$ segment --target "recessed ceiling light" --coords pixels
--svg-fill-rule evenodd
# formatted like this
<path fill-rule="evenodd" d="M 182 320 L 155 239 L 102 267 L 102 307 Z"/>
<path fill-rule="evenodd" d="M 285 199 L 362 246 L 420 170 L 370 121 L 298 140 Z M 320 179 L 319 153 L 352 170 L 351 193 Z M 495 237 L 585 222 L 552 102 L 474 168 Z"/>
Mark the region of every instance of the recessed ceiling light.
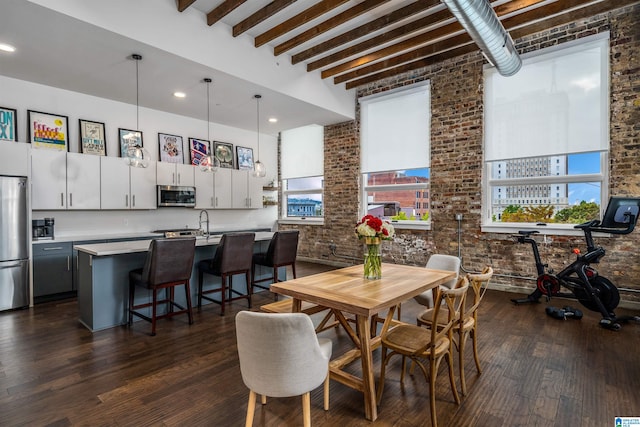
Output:
<path fill-rule="evenodd" d="M 187 95 L 183 92 L 174 92 L 174 94 L 173 95 L 178 98 L 185 98 L 186 96 Z"/>
<path fill-rule="evenodd" d="M 13 46 L 8 44 L 2 43 L 0 43 L 0 50 L 2 51 L 11 52 L 15 52 L 16 48 Z"/>
<path fill-rule="evenodd" d="M 271 123 L 277 123 L 278 121 L 278 119 L 274 117 L 272 117 L 267 120 Z"/>

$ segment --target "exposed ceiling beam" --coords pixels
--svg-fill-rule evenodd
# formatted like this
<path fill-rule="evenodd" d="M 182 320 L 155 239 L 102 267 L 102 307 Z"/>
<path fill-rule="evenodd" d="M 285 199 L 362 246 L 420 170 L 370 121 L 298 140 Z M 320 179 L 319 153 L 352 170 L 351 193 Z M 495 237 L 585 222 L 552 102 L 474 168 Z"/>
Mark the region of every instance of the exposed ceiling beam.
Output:
<path fill-rule="evenodd" d="M 212 25 L 217 22 L 225 16 L 244 3 L 247 0 L 225 0 L 224 2 L 214 9 L 207 14 L 207 25 L 211 26 Z"/>
<path fill-rule="evenodd" d="M 315 26 L 291 39 L 288 40 L 278 45 L 274 48 L 274 55 L 278 56 L 283 53 L 312 39 L 317 36 L 330 30 L 385 3 L 391 0 L 366 0 Z"/>
<path fill-rule="evenodd" d="M 197 0 L 177 0 L 177 8 L 179 12 L 183 12 L 185 10 Z"/>
<path fill-rule="evenodd" d="M 255 39 L 255 47 L 259 47 L 293 30 L 347 2 L 349 0 L 322 0 L 299 14 L 259 35 Z"/>
<path fill-rule="evenodd" d="M 296 64 L 328 51 L 339 46 L 346 44 L 407 18 L 424 11 L 440 3 L 440 0 L 427 0 L 425 1 L 419 0 L 411 4 L 360 26 L 337 36 L 292 56 L 292 64 Z"/>
<path fill-rule="evenodd" d="M 275 0 L 270 3 L 245 19 L 233 26 L 233 37 L 237 37 L 251 28 L 276 14 L 290 5 L 296 2 L 296 0 Z"/>

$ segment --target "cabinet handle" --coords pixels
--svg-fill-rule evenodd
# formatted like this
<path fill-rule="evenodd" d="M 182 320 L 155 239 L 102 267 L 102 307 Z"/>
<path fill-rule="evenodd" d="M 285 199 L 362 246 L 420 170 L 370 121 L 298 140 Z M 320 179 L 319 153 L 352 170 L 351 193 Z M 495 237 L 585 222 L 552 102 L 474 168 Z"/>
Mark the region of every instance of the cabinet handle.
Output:
<path fill-rule="evenodd" d="M 70 207 L 73 206 L 72 201 L 72 193 L 69 193 L 69 205 Z"/>
<path fill-rule="evenodd" d="M 218 205 L 218 198 L 216 195 L 215 200 L 215 207 L 219 206 Z"/>
<path fill-rule="evenodd" d="M 71 266 L 70 265 L 71 257 L 69 256 L 67 256 L 67 271 L 70 271 L 71 270 Z"/>
<path fill-rule="evenodd" d="M 180 175 L 178 172 L 177 177 L 177 182 L 179 186 L 180 184 Z"/>
<path fill-rule="evenodd" d="M 172 183 L 175 184 L 176 182 L 176 174 L 174 173 L 172 173 Z"/>
<path fill-rule="evenodd" d="M 125 195 L 125 207 L 129 207 L 129 196 L 127 195 Z"/>
<path fill-rule="evenodd" d="M 212 196 L 211 198 L 210 205 L 213 206 L 214 206 L 214 201 Z"/>
<path fill-rule="evenodd" d="M 62 247 L 47 247 L 42 249 L 44 250 L 42 251 L 48 251 L 61 250 L 64 248 Z"/>
<path fill-rule="evenodd" d="M 132 195 L 132 207 L 135 207 L 135 195 Z"/>
<path fill-rule="evenodd" d="M 61 207 L 64 207 L 64 193 L 61 193 Z"/>

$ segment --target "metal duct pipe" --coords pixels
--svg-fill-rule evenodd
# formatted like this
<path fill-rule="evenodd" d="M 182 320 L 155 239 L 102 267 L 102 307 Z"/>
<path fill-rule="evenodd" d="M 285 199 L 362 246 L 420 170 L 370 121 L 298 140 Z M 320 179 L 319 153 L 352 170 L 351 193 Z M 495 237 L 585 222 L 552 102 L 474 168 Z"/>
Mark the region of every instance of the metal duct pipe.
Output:
<path fill-rule="evenodd" d="M 518 72 L 521 67 L 522 63 L 509 34 L 502 25 L 488 0 L 441 0 L 443 2 L 480 48 L 489 62 L 496 67 L 499 73 L 504 76 L 511 76 Z"/>

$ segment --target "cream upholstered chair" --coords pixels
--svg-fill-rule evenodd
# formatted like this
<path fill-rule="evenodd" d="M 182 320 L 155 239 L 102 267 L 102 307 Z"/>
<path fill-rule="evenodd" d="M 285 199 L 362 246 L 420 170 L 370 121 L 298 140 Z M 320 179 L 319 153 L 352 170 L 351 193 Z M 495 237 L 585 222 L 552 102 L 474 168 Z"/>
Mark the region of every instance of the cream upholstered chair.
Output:
<path fill-rule="evenodd" d="M 256 394 L 262 395 L 262 403 L 266 404 L 266 397 L 288 397 L 302 395 L 304 427 L 310 426 L 310 391 L 324 383 L 324 409 L 328 411 L 329 401 L 329 362 L 332 351 L 332 343 L 329 339 L 317 337 L 311 319 L 305 313 L 264 313 L 241 311 L 236 315 L 236 330 L 240 367 L 243 381 L 250 390 L 246 421 L 246 426 L 251 426 L 253 422 Z"/>
<path fill-rule="evenodd" d="M 440 286 L 441 289 L 452 289 L 457 283 L 460 266 L 461 263 L 459 258 L 451 255 L 437 254 L 432 254 L 428 260 L 426 266 L 426 268 L 450 271 L 456 272 L 456 277 L 441 285 Z M 433 292 L 429 290 L 413 298 L 419 303 L 429 308 L 433 307 Z"/>
<path fill-rule="evenodd" d="M 494 272 L 491 266 L 486 266 L 480 274 L 466 274 L 470 284 L 469 288 L 473 290 L 473 302 L 471 305 L 467 299 L 464 313 L 460 323 L 454 326 L 454 331 L 458 337 L 455 343 L 459 353 L 459 365 L 461 389 L 463 395 L 466 395 L 466 387 L 464 361 L 465 344 L 468 337 L 471 337 L 472 341 L 474 358 L 478 374 L 482 373 L 479 361 L 477 340 L 478 308 Z M 417 316 L 417 325 L 424 325 L 431 327 L 433 320 L 433 309 L 428 309 Z M 438 318 L 438 328 L 447 318 L 447 314 L 446 309 L 442 309 Z"/>
<path fill-rule="evenodd" d="M 419 326 L 407 324 L 401 324 L 392 328 L 381 336 L 382 347 L 380 380 L 377 395 L 378 404 L 381 402 L 384 385 L 386 366 L 393 355 L 402 355 L 401 383 L 404 378 L 407 357 L 420 367 L 429 384 L 431 420 L 433 427 L 437 426 L 435 402 L 436 377 L 440 363 L 445 356 L 448 366 L 450 383 L 456 404 L 461 402 L 456 388 L 453 367 L 453 326 L 460 321 L 460 313 L 464 312 L 464 303 L 469 285 L 466 278 L 461 278 L 454 289 L 438 289 L 435 306 L 433 312 L 434 319 L 438 318 L 441 310 L 447 309 L 447 320 L 438 328 L 427 329 Z M 429 363 L 424 364 L 420 359 L 425 359 Z"/>

